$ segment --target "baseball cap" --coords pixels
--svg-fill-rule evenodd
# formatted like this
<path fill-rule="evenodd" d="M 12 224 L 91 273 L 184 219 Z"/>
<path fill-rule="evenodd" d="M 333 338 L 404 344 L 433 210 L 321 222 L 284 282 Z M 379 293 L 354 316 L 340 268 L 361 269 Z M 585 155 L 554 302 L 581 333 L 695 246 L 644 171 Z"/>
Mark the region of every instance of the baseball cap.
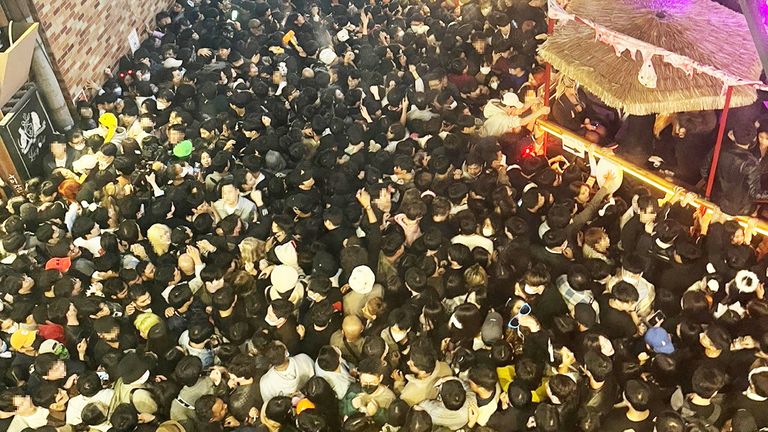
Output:
<path fill-rule="evenodd" d="M 651 347 L 655 353 L 672 354 L 675 350 L 669 333 L 664 329 L 660 327 L 651 327 L 645 334 L 644 339 L 647 345 Z"/>
<path fill-rule="evenodd" d="M 67 257 L 62 258 L 56 257 L 50 259 L 46 262 L 45 269 L 48 270 L 56 270 L 62 273 L 67 272 L 71 265 L 71 258 Z"/>
<path fill-rule="evenodd" d="M 35 340 L 37 335 L 37 331 L 35 330 L 20 329 L 13 333 L 10 339 L 10 343 L 12 348 L 17 351 L 23 348 L 31 347 Z"/>
<path fill-rule="evenodd" d="M 188 156 L 192 153 L 193 147 L 193 143 L 189 140 L 183 140 L 174 146 L 173 151 L 174 156 L 179 158 L 183 158 Z"/>

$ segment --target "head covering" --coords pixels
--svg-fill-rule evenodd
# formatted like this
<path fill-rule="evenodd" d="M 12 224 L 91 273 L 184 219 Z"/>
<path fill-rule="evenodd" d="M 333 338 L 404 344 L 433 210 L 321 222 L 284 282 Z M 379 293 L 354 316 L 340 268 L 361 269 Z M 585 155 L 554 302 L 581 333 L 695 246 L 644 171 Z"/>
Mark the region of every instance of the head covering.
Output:
<path fill-rule="evenodd" d="M 10 339 L 10 343 L 12 348 L 17 351 L 23 348 L 27 347 L 31 347 L 34 342 L 37 335 L 37 331 L 33 330 L 20 329 L 13 333 Z"/>
<path fill-rule="evenodd" d="M 277 292 L 282 293 L 288 292 L 295 287 L 299 279 L 299 275 L 296 269 L 288 265 L 281 264 L 276 266 L 271 272 L 270 279 L 273 287 Z"/>
<path fill-rule="evenodd" d="M 147 339 L 150 330 L 156 325 L 160 323 L 160 317 L 155 314 L 150 312 L 146 312 L 138 315 L 134 321 L 134 325 L 139 332 L 142 338 Z"/>
<path fill-rule="evenodd" d="M 171 68 L 176 68 L 181 67 L 183 63 L 182 60 L 178 60 L 174 58 L 167 58 L 163 63 L 163 67 L 168 69 Z"/>
<path fill-rule="evenodd" d="M 325 48 L 320 51 L 318 58 L 326 65 L 330 65 L 335 61 L 337 57 L 333 49 L 329 48 Z"/>
<path fill-rule="evenodd" d="M 360 294 L 367 294 L 371 292 L 375 281 L 375 276 L 372 270 L 367 265 L 362 265 L 354 268 L 348 280 L 349 285 L 352 290 Z"/>
<path fill-rule="evenodd" d="M 759 279 L 756 274 L 748 270 L 740 270 L 736 275 L 733 281 L 733 283 L 740 293 L 754 293 L 756 289 L 759 284 Z"/>
<path fill-rule="evenodd" d="M 301 413 L 303 411 L 309 409 L 313 409 L 316 407 L 315 404 L 308 399 L 305 398 L 300 400 L 296 406 L 296 413 L 297 415 Z"/>
<path fill-rule="evenodd" d="M 65 344 L 65 334 L 64 330 L 62 326 L 57 324 L 43 324 L 38 326 L 38 333 L 43 339 L 50 340 L 54 340 Z"/>
<path fill-rule="evenodd" d="M 183 140 L 174 146 L 173 151 L 174 156 L 179 158 L 183 158 L 188 156 L 192 153 L 193 147 L 193 143 L 189 140 Z"/>
<path fill-rule="evenodd" d="M 62 258 L 57 257 L 49 259 L 46 263 L 45 268 L 47 270 L 56 270 L 62 273 L 66 273 L 69 269 L 71 265 L 71 258 L 67 257 Z"/>
<path fill-rule="evenodd" d="M 519 98 L 515 93 L 510 91 L 504 94 L 502 100 L 501 99 L 502 104 L 509 107 L 522 108 L 524 105 Z"/>
<path fill-rule="evenodd" d="M 40 347 L 38 351 L 39 354 L 53 353 L 61 359 L 65 360 L 69 358 L 69 354 L 66 348 L 62 343 L 52 339 L 48 339 L 43 342 Z"/>
<path fill-rule="evenodd" d="M 103 114 L 99 118 L 99 124 L 107 129 L 107 133 L 104 137 L 104 143 L 108 143 L 111 142 L 117 128 L 118 124 L 117 117 L 113 114 L 108 112 Z"/>
<path fill-rule="evenodd" d="M 675 350 L 669 333 L 664 329 L 660 327 L 653 327 L 648 329 L 644 337 L 646 344 L 650 346 L 655 353 L 672 354 Z"/>
<path fill-rule="evenodd" d="M 350 37 L 349 32 L 347 29 L 343 29 L 336 33 L 337 38 L 339 42 L 346 42 Z"/>
<path fill-rule="evenodd" d="M 298 261 L 297 254 L 295 246 L 292 241 L 275 247 L 275 254 L 282 264 L 288 265 L 295 268 L 298 268 Z"/>
<path fill-rule="evenodd" d="M 481 335 L 483 342 L 487 345 L 492 344 L 502 339 L 503 334 L 502 317 L 497 311 L 490 311 L 488 314 L 481 328 Z"/>
<path fill-rule="evenodd" d="M 138 354 L 134 352 L 125 355 L 120 361 L 118 365 L 119 376 L 123 379 L 123 383 L 128 384 L 136 382 L 143 378 L 149 371 L 147 362 Z"/>
<path fill-rule="evenodd" d="M 83 174 L 86 170 L 90 170 L 94 168 L 98 162 L 97 156 L 93 154 L 87 154 L 82 156 L 73 162 L 73 170 L 76 173 Z"/>

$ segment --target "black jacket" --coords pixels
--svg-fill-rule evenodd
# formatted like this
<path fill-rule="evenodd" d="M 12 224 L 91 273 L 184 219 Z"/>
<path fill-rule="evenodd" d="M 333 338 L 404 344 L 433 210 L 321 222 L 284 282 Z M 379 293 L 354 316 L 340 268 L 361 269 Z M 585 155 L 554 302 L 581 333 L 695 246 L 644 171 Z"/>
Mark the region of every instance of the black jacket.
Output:
<path fill-rule="evenodd" d="M 735 215 L 750 214 L 754 207 L 753 201 L 768 198 L 768 193 L 761 191 L 759 161 L 749 150 L 730 144 L 721 151 L 716 171 L 713 192 L 713 201 L 720 206 L 724 213 Z M 709 171 L 713 155 L 710 151 L 701 170 L 702 178 L 706 180 L 709 176 Z"/>

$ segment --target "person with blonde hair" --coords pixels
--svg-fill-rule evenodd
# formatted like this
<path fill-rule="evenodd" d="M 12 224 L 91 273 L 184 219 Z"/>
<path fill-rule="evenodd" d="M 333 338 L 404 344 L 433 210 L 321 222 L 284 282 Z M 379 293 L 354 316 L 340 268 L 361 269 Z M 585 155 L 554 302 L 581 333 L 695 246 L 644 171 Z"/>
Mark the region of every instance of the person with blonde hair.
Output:
<path fill-rule="evenodd" d="M 258 264 L 265 256 L 265 247 L 266 243 L 264 241 L 251 237 L 246 237 L 238 245 L 242 262 L 246 271 L 251 274 L 255 274 L 258 270 Z"/>
<path fill-rule="evenodd" d="M 161 224 L 154 224 L 147 230 L 147 238 L 151 246 L 154 253 L 158 256 L 165 255 L 169 251 L 171 243 L 171 230 L 167 225 Z"/>

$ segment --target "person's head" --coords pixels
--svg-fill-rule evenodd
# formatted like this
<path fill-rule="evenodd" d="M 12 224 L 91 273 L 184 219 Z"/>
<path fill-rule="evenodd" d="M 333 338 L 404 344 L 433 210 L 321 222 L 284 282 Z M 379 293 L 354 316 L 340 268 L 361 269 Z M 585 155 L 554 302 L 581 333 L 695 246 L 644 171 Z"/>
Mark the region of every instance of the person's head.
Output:
<path fill-rule="evenodd" d="M 655 418 L 655 432 L 686 432 L 686 422 L 681 415 L 673 411 L 669 410 L 661 413 Z"/>
<path fill-rule="evenodd" d="M 39 354 L 35 359 L 35 372 L 42 378 L 47 381 L 58 381 L 64 379 L 67 375 L 67 370 L 66 363 L 53 353 Z"/>
<path fill-rule="evenodd" d="M 624 281 L 619 281 L 612 289 L 612 306 L 620 310 L 629 311 L 634 309 L 639 299 L 639 295 L 637 289 L 629 283 Z"/>
<path fill-rule="evenodd" d="M 627 381 L 623 394 L 624 399 L 630 407 L 636 411 L 644 411 L 648 409 L 651 395 L 651 390 L 649 385 L 643 381 L 634 379 Z"/>
<path fill-rule="evenodd" d="M 713 397 L 721 390 L 725 383 L 725 375 L 723 371 L 716 366 L 700 365 L 694 372 L 692 378 L 692 388 L 695 394 L 704 399 L 709 399 Z"/>
<path fill-rule="evenodd" d="M 289 356 L 288 351 L 283 343 L 279 342 L 273 342 L 273 343 L 264 348 L 264 355 L 270 366 L 281 366 L 288 362 Z"/>
<path fill-rule="evenodd" d="M 228 406 L 224 401 L 224 400 L 212 394 L 207 394 L 202 396 L 195 402 L 194 407 L 195 413 L 199 421 L 203 423 L 216 423 L 224 420 L 228 412 Z"/>
<path fill-rule="evenodd" d="M 731 336 L 725 328 L 716 324 L 711 324 L 699 335 L 699 339 L 701 346 L 710 351 L 729 351 L 732 340 Z"/>
<path fill-rule="evenodd" d="M 733 128 L 731 135 L 735 144 L 743 148 L 749 148 L 754 144 L 757 137 L 757 129 L 753 121 L 742 121 Z"/>
<path fill-rule="evenodd" d="M 610 376 L 613 371 L 613 364 L 610 358 L 599 352 L 594 351 L 590 351 L 586 353 L 584 360 L 584 365 L 587 375 L 597 382 L 603 382 Z"/>
<path fill-rule="evenodd" d="M 446 381 L 441 385 L 439 394 L 445 408 L 451 411 L 457 411 L 463 408 L 466 401 L 467 395 L 463 385 L 458 379 L 451 379 Z"/>
<path fill-rule="evenodd" d="M 362 360 L 358 366 L 359 379 L 362 388 L 366 393 L 371 394 L 377 390 L 384 378 L 383 363 L 377 358 L 371 358 L 369 357 Z"/>
<path fill-rule="evenodd" d="M 610 238 L 604 229 L 600 228 L 593 227 L 586 230 L 584 234 L 584 243 L 588 246 L 597 251 L 601 253 L 606 253 L 610 245 Z"/>
<path fill-rule="evenodd" d="M 59 386 L 49 381 L 43 381 L 35 388 L 30 391 L 30 395 L 33 401 L 36 406 L 48 409 L 54 412 L 62 412 L 66 410 L 69 397 L 66 390 L 59 388 Z"/>
<path fill-rule="evenodd" d="M 498 377 L 495 370 L 485 365 L 478 365 L 470 369 L 468 377 L 469 379 L 469 385 L 471 390 L 476 393 L 481 389 L 488 391 L 494 391 L 498 381 Z"/>

